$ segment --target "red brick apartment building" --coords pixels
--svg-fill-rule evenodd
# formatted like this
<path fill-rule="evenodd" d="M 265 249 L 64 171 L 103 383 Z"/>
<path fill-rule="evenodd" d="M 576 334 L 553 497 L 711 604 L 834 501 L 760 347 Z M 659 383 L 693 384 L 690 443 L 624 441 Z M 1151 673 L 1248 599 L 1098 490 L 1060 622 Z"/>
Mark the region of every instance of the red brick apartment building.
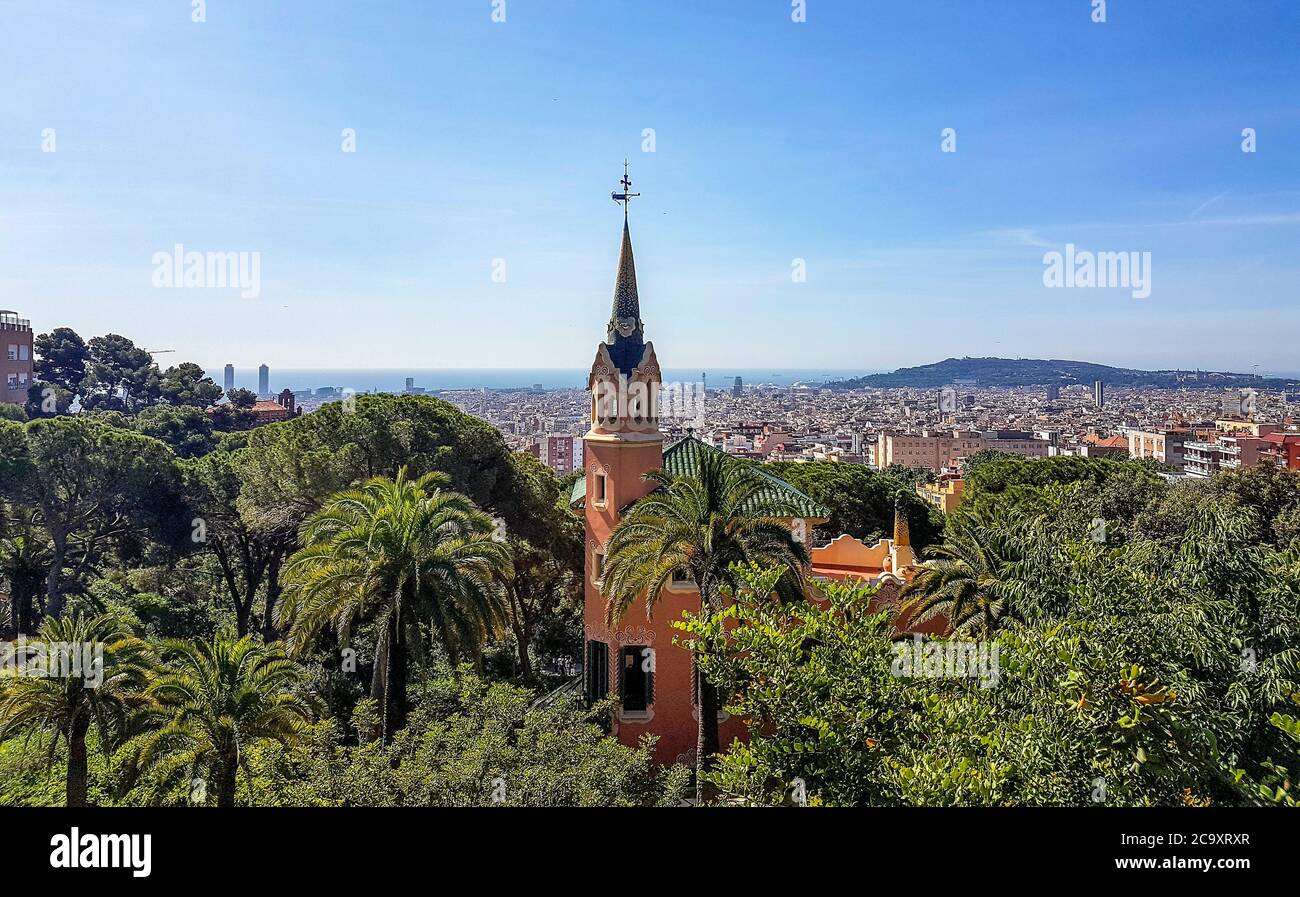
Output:
<path fill-rule="evenodd" d="M 29 320 L 20 318 L 16 312 L 8 310 L 0 310 L 0 387 L 0 403 L 23 404 L 27 401 L 29 388 L 33 382 L 33 332 Z"/>

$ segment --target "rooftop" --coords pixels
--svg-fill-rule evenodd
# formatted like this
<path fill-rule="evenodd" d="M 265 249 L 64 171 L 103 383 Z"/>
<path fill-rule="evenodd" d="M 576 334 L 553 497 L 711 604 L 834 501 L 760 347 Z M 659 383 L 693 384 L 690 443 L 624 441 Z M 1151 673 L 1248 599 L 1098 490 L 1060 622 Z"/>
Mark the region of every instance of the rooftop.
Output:
<path fill-rule="evenodd" d="M 793 516 L 822 519 L 829 518 L 830 511 L 790 484 L 747 461 L 733 458 L 734 463 L 747 465 L 761 478 L 767 482 L 767 487 L 756 494 L 753 501 L 756 506 L 771 501 L 792 504 Z M 663 469 L 674 477 L 693 476 L 699 469 L 700 461 L 706 452 L 720 454 L 724 453 L 692 436 L 686 436 L 672 443 L 663 450 Z M 571 506 L 577 506 L 585 499 L 586 479 L 580 479 L 575 482 L 570 499 Z"/>

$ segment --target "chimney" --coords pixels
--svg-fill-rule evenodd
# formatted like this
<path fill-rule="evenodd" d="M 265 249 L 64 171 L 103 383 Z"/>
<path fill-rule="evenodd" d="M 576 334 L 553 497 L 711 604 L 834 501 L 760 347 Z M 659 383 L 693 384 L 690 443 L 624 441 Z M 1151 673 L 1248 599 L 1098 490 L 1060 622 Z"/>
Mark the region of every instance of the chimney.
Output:
<path fill-rule="evenodd" d="M 901 492 L 895 496 L 895 507 L 893 541 L 895 547 L 905 547 L 910 546 L 910 535 L 908 523 L 901 498 Z"/>

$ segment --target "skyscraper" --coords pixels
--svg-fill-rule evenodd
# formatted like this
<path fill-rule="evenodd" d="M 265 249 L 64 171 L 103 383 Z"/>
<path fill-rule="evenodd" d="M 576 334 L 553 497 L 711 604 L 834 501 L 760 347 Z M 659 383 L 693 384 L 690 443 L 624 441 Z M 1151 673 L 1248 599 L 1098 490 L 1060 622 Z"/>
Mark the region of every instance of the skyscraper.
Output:
<path fill-rule="evenodd" d="M 1104 394 L 1104 383 L 1101 379 L 1094 382 L 1094 394 L 1095 406 L 1099 409 L 1103 408 L 1105 399 Z"/>
<path fill-rule="evenodd" d="M 223 386 L 224 390 L 227 394 L 234 390 L 234 376 L 235 372 L 233 364 L 226 364 L 224 368 L 224 382 Z"/>
<path fill-rule="evenodd" d="M 1060 389 L 1058 384 L 1049 384 L 1046 388 L 1046 401 L 1053 402 L 1059 400 L 1060 394 Z"/>
<path fill-rule="evenodd" d="M 733 390 L 733 396 L 738 398 L 742 396 L 743 392 L 743 381 L 741 376 L 736 376 L 734 381 Z"/>
<path fill-rule="evenodd" d="M 259 386 L 258 393 L 260 397 L 266 397 L 270 395 L 269 384 L 269 367 L 265 364 L 259 365 Z"/>

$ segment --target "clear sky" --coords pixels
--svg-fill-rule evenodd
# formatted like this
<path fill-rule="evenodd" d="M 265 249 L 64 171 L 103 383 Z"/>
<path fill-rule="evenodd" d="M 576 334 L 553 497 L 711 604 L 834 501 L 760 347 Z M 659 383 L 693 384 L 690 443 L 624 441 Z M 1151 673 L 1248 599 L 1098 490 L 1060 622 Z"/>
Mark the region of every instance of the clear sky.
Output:
<path fill-rule="evenodd" d="M 622 214 L 608 197 L 629 157 L 636 191 L 631 214 L 644 322 L 665 366 L 888 368 L 963 355 L 1059 357 L 1135 366 L 1300 371 L 1300 4 L 1293 0 L 1109 0 L 1105 24 L 1092 22 L 1092 0 L 806 0 L 806 23 L 793 22 L 790 0 L 505 0 L 506 22 L 493 22 L 493 0 L 207 0 L 205 23 L 192 22 L 191 0 L 0 0 L 0 307 L 20 310 L 39 331 L 66 324 L 87 336 L 113 331 L 206 365 L 305 367 L 580 367 L 588 364 L 608 318 Z M 1151 296 L 1135 300 L 1129 290 L 1045 289 L 1043 254 L 1069 243 L 1088 250 L 1151 252 Z M 155 289 L 153 255 L 180 243 L 188 250 L 260 252 L 261 296 L 243 299 L 236 289 Z M 1242 128 L 1256 128 L 1258 152 L 1242 153 Z M 955 129 L 957 152 L 941 152 L 942 129 Z M 341 151 L 343 128 L 356 129 L 356 153 Z M 807 282 L 792 280 L 792 260 L 806 260 Z M 505 259 L 505 283 L 493 282 L 494 259 Z M 44 129 L 54 129 L 55 152 L 42 152 Z M 644 129 L 654 128 L 654 152 L 643 152 Z"/>

